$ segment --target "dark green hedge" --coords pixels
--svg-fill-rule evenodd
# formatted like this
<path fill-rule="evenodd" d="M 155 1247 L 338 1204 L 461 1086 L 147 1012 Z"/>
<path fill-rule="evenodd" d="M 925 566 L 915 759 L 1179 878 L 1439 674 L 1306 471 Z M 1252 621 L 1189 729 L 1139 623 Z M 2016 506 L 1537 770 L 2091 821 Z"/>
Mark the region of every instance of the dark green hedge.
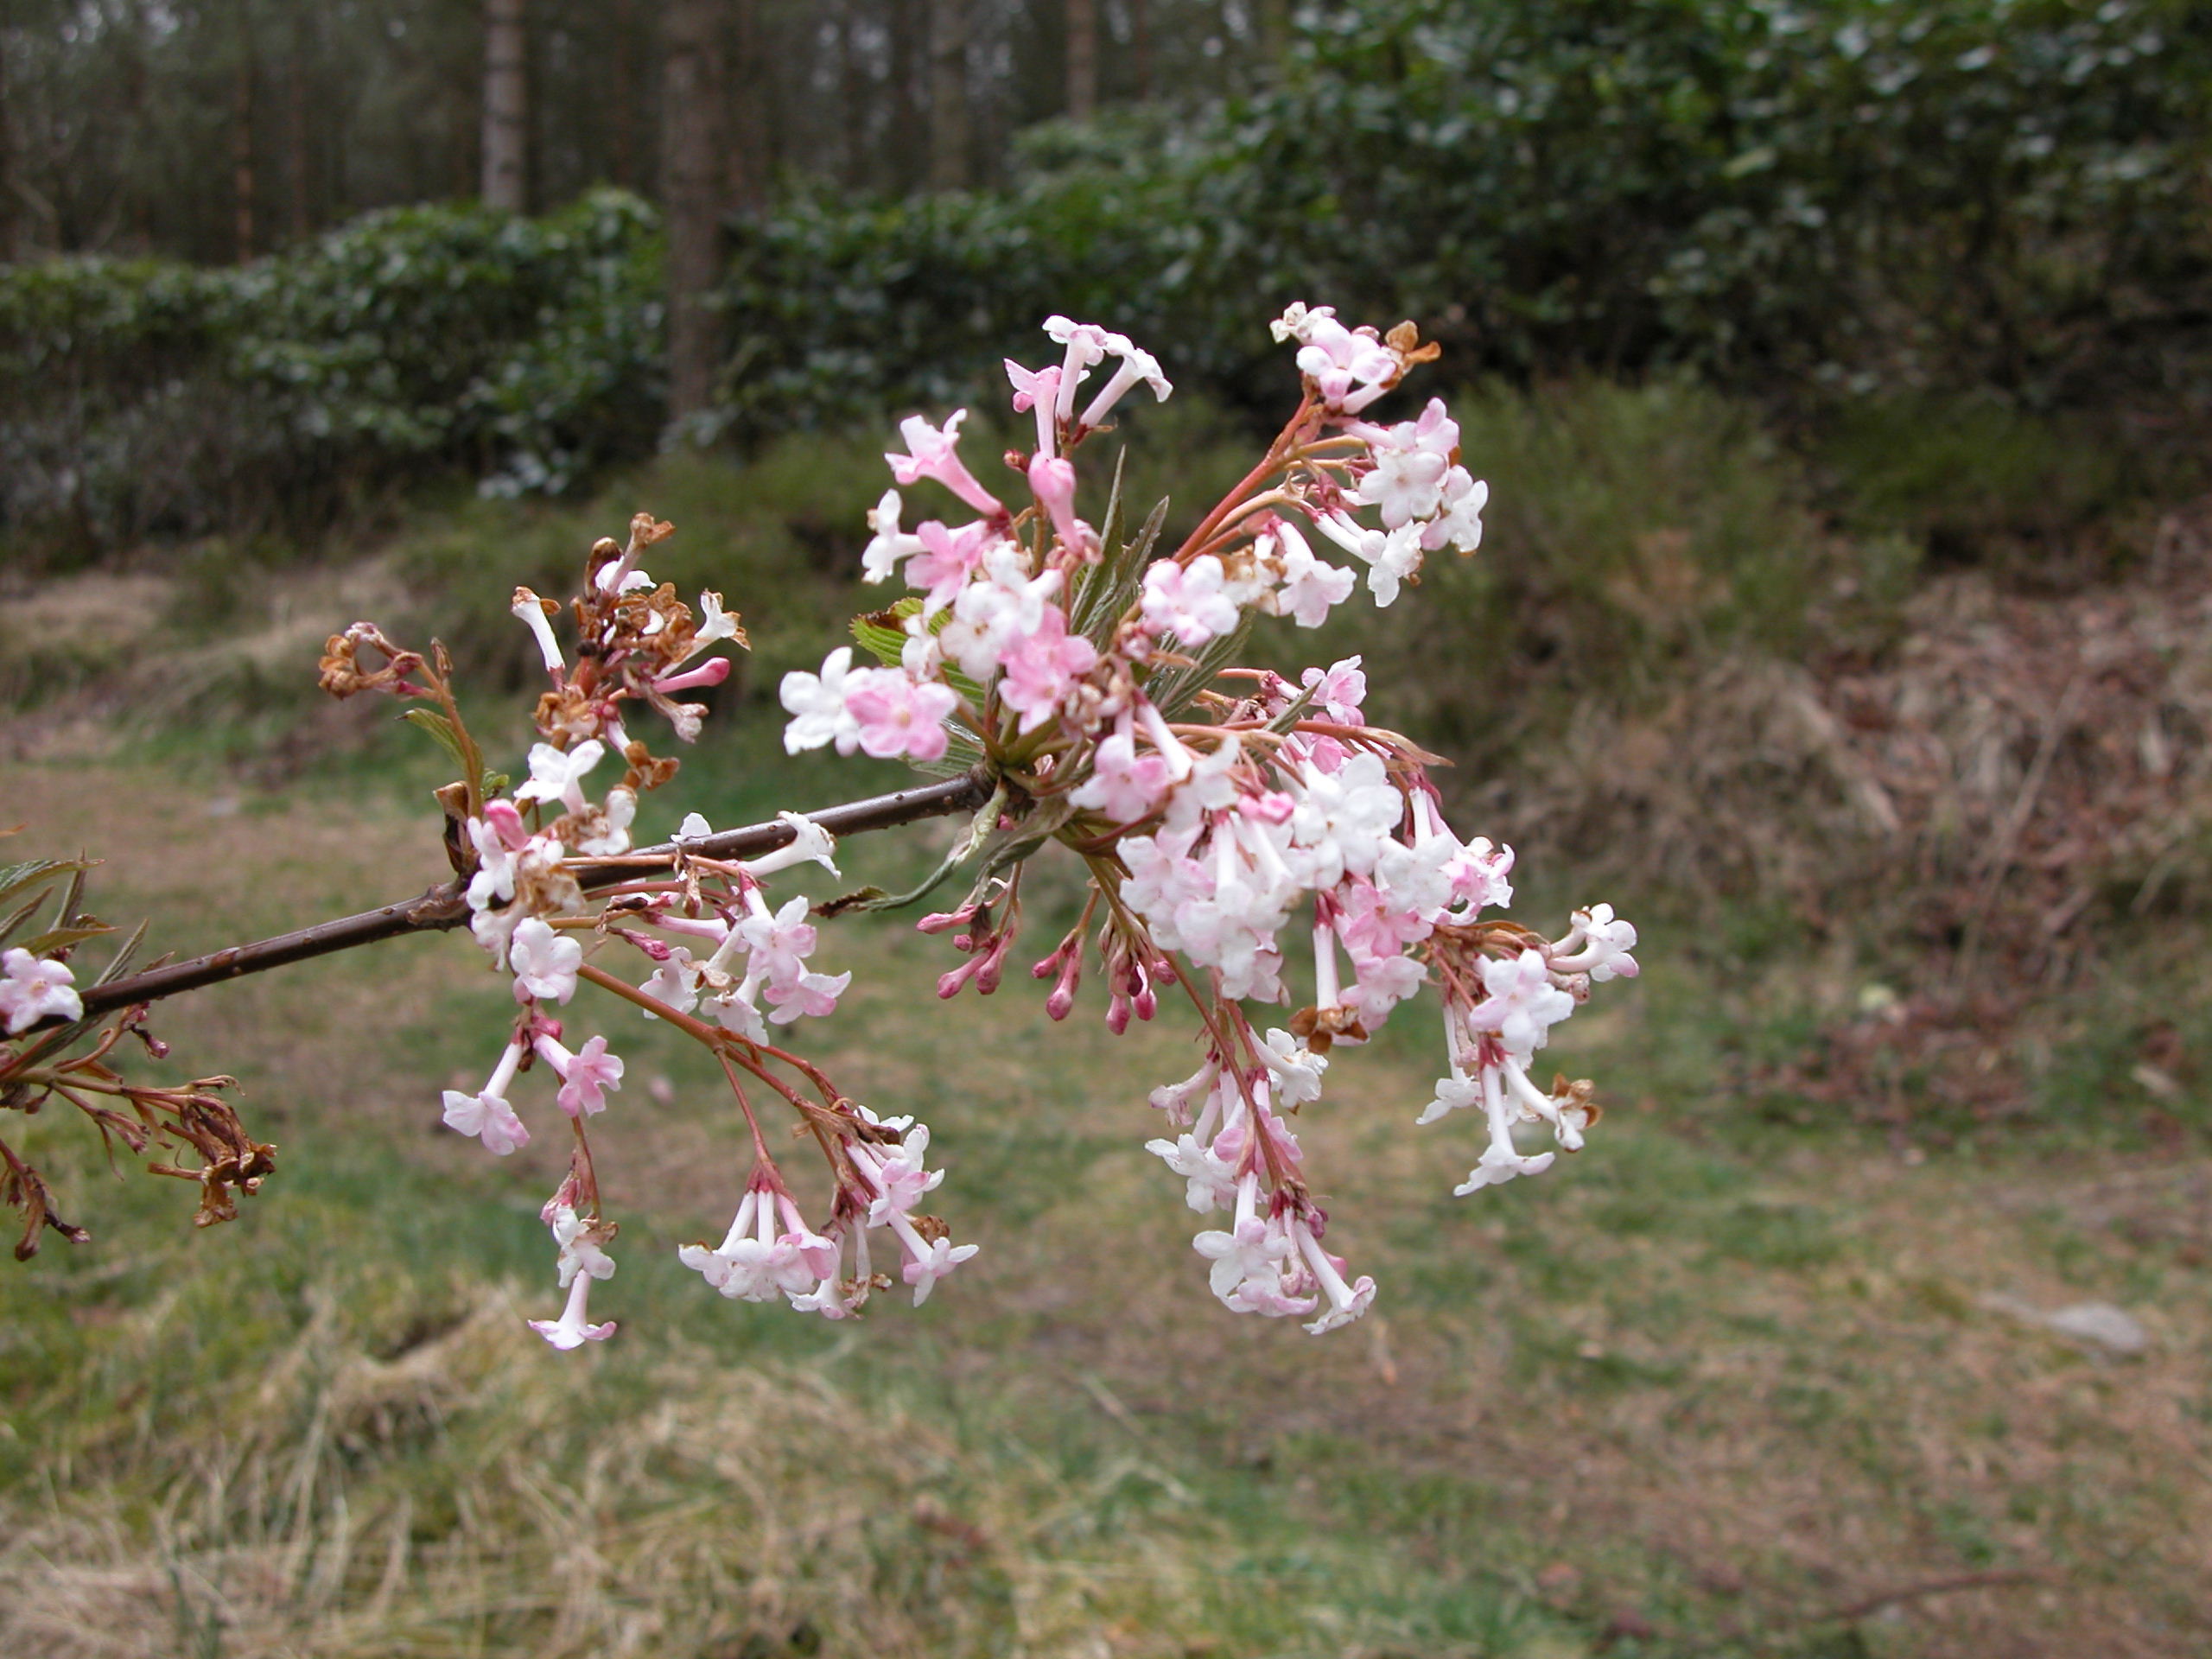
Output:
<path fill-rule="evenodd" d="M 730 402 L 742 416 L 940 396 L 949 365 L 1020 339 L 1050 309 L 1080 312 L 1133 331 L 1221 391 L 1249 391 L 1268 349 L 1264 319 L 1294 297 L 1381 321 L 1412 315 L 1449 345 L 1455 369 L 1529 373 L 1686 364 L 1741 385 L 1993 389 L 2035 405 L 2185 393 L 2201 379 L 2212 308 L 2212 15 L 2184 0 L 1370 0 L 1308 11 L 1300 51 L 1279 89 L 1181 126 L 1158 118 L 1035 140 L 1027 183 L 1007 198 L 847 207 L 807 202 L 741 233 L 730 289 L 734 315 L 750 326 Z"/>
<path fill-rule="evenodd" d="M 1018 185 L 1003 194 L 879 202 L 804 193 L 730 232 L 729 357 L 714 420 L 742 439 L 979 395 L 1003 352 L 1039 359 L 1039 320 L 1058 310 L 1128 329 L 1191 381 L 1231 402 L 1273 403 L 1288 381 L 1264 322 L 1294 297 L 1381 322 L 1412 315 L 1447 345 L 1455 374 L 1681 366 L 1770 396 L 1986 390 L 2018 406 L 2195 412 L 2212 379 L 2212 13 L 2187 0 L 1397 0 L 1305 8 L 1298 50 L 1272 92 L 1199 112 L 1150 110 L 1030 135 Z M 291 253 L 234 271 L 77 261 L 0 270 L 0 519 L 8 530 L 91 543 L 332 512 L 353 491 L 432 470 L 467 472 L 492 490 L 547 489 L 652 443 L 661 424 L 659 238 L 648 207 L 606 194 L 538 222 L 443 207 L 379 214 Z"/>
<path fill-rule="evenodd" d="M 151 536 L 322 518 L 352 493 L 425 472 L 467 467 L 493 489 L 548 487 L 652 442 L 660 424 L 660 248 L 653 212 L 635 199 L 606 193 L 538 221 L 467 208 L 414 208 L 375 214 L 289 253 L 243 268 L 206 270 L 152 261 L 65 260 L 0 270 L 0 513 L 16 535 L 103 546 Z"/>

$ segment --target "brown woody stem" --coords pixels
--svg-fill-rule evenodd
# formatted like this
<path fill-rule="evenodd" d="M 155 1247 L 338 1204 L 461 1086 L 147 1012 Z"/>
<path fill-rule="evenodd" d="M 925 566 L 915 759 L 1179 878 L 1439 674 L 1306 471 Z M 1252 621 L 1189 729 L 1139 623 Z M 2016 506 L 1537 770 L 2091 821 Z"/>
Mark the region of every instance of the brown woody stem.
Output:
<path fill-rule="evenodd" d="M 82 991 L 85 1014 L 102 1014 L 244 976 L 411 933 L 450 929 L 466 923 L 470 914 L 461 882 L 455 880 L 370 911 L 117 979 Z M 834 836 L 854 835 L 982 808 L 993 792 L 988 776 L 978 769 L 949 780 L 831 807 L 806 815 Z M 753 858 L 788 843 L 795 833 L 780 820 L 734 830 L 684 842 L 684 852 L 712 858 Z M 664 863 L 678 849 L 671 843 L 597 861 L 577 873 L 580 884 L 588 892 L 620 885 L 655 863 Z"/>

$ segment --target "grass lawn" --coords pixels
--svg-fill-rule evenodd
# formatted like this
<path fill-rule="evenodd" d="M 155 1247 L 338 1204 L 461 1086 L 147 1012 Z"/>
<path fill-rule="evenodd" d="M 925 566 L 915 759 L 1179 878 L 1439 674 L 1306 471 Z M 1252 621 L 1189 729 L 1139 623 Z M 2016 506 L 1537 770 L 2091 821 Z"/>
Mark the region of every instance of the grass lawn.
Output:
<path fill-rule="evenodd" d="M 821 957 L 858 973 L 847 1007 L 803 1040 L 856 1099 L 929 1121 L 949 1173 L 939 1208 L 981 1254 L 917 1311 L 892 1298 L 842 1327 L 716 1298 L 674 1262 L 675 1245 L 722 1229 L 746 1168 L 742 1129 L 706 1068 L 662 1033 L 605 1011 L 631 1077 L 597 1136 L 622 1265 L 593 1307 L 625 1328 L 601 1349 L 556 1355 L 520 1325 L 556 1310 L 539 1205 L 558 1165 L 541 1144 L 500 1161 L 437 1125 L 436 1091 L 487 1070 L 509 998 L 465 939 L 412 940 L 214 989 L 159 1011 L 177 1070 L 238 1071 L 249 1122 L 281 1146 L 280 1173 L 235 1224 L 196 1235 L 175 1185 L 112 1175 L 52 1114 L 9 1129 L 97 1239 L 0 1272 L 0 1650 L 10 1655 L 2176 1655 L 2212 1646 L 2212 1159 L 2050 1138 L 1927 1156 L 1846 1126 L 1783 1127 L 1714 1084 L 1732 1033 L 1655 932 L 1643 979 L 1564 1028 L 1560 1062 L 1597 1077 L 1609 1111 L 1588 1152 L 1537 1179 L 1452 1198 L 1478 1147 L 1454 1124 L 1413 1129 L 1434 1062 L 1417 1007 L 1368 1052 L 1342 1054 L 1304 1128 L 1336 1242 L 1382 1287 L 1375 1314 L 1329 1338 L 1225 1313 L 1209 1296 L 1178 1183 L 1141 1148 L 1156 1124 L 1144 1091 L 1192 1066 L 1182 1022 L 1110 1039 L 1090 1004 L 1054 1028 L 1026 979 L 987 1001 L 931 997 L 940 949 L 896 923 L 835 926 Z M 427 819 L 395 786 L 200 790 L 183 772 L 115 760 L 0 762 L 0 795 L 25 851 L 93 846 L 102 913 L 157 918 L 155 947 L 192 951 L 414 890 L 441 874 Z M 2026 1315 L 2092 1300 L 2125 1307 L 2149 1332 L 2140 1357 L 2062 1337 Z M 774 791 L 708 784 L 719 825 Z"/>

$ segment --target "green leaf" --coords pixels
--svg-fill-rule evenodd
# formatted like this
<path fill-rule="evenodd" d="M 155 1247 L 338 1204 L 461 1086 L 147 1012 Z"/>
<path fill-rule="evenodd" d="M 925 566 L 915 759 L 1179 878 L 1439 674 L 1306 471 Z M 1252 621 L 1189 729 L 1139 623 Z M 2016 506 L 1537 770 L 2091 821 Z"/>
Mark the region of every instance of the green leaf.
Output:
<path fill-rule="evenodd" d="M 1170 505 L 1170 499 L 1163 497 L 1148 515 L 1135 537 L 1096 568 L 1071 618 L 1071 627 L 1103 650 L 1112 631 L 1138 597 L 1144 570 L 1159 540 Z"/>
<path fill-rule="evenodd" d="M 902 664 L 906 636 L 902 626 L 906 620 L 919 613 L 924 604 L 920 596 L 910 595 L 901 599 L 887 609 L 855 617 L 849 626 L 855 641 L 887 667 L 898 667 Z"/>
<path fill-rule="evenodd" d="M 42 887 L 57 874 L 66 871 L 79 872 L 90 868 L 99 861 L 79 857 L 75 859 L 44 859 L 29 861 L 0 867 L 0 904 L 35 887 Z"/>
<path fill-rule="evenodd" d="M 1208 687 L 1220 671 L 1235 664 L 1243 655 L 1252 626 L 1252 618 L 1248 612 L 1233 632 L 1215 640 L 1199 653 L 1192 667 L 1166 669 L 1156 675 L 1146 684 L 1146 693 L 1169 720 L 1175 720 L 1193 704 L 1199 692 Z"/>
<path fill-rule="evenodd" d="M 21 947 L 29 950 L 35 956 L 45 956 L 67 946 L 118 931 L 114 927 L 87 918 L 83 922 L 71 925 L 53 927 L 21 943 Z"/>
<path fill-rule="evenodd" d="M 16 929 L 35 913 L 41 903 L 42 895 L 35 893 L 29 901 L 21 906 L 3 922 L 0 922 L 0 944 L 4 944 Z"/>
<path fill-rule="evenodd" d="M 408 709 L 400 715 L 400 719 L 428 733 L 456 764 L 465 766 L 466 762 L 460 743 L 450 721 L 443 715 L 429 709 L 417 708 Z"/>
<path fill-rule="evenodd" d="M 105 985 L 125 971 L 143 943 L 150 924 L 143 918 L 137 926 L 118 949 L 94 981 L 94 985 Z"/>

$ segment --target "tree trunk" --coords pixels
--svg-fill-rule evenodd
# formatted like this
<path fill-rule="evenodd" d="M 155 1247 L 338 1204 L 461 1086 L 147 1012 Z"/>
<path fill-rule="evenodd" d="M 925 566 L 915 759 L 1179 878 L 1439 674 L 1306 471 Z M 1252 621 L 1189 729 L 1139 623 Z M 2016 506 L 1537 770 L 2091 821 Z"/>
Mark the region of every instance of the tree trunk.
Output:
<path fill-rule="evenodd" d="M 1096 0 L 1065 0 L 1066 87 L 1065 112 L 1070 120 L 1088 121 L 1096 112 L 1098 85 Z"/>
<path fill-rule="evenodd" d="M 527 141 L 527 36 L 524 0 L 486 0 L 485 22 L 486 35 L 481 154 L 481 198 L 487 207 L 518 213 L 525 208 Z"/>
<path fill-rule="evenodd" d="M 668 238 L 670 414 L 676 420 L 702 412 L 711 404 L 721 358 L 720 317 L 711 302 L 721 274 L 722 154 L 725 82 L 722 45 L 723 0 L 669 0 L 666 9 L 666 55 L 663 99 L 663 191 Z"/>
<path fill-rule="evenodd" d="M 308 105 L 312 45 L 313 12 L 304 5 L 294 13 L 290 59 L 287 78 L 287 121 L 286 155 L 292 236 L 303 239 L 313 227 Z"/>
<path fill-rule="evenodd" d="M 891 0 L 889 10 L 890 60 L 889 182 L 902 194 L 920 181 L 922 169 L 916 164 L 927 145 L 920 118 L 924 102 L 921 81 L 925 52 L 921 27 L 926 21 L 925 10 L 909 0 Z"/>
<path fill-rule="evenodd" d="M 859 0 L 840 0 L 836 11 L 840 123 L 842 131 L 842 170 L 845 187 L 857 193 L 869 183 L 870 147 L 868 138 L 870 111 L 857 37 Z"/>
<path fill-rule="evenodd" d="M 617 0 L 614 8 L 614 29 L 611 111 L 613 181 L 624 189 L 636 189 L 635 149 L 636 110 L 639 98 L 632 55 L 634 32 L 634 0 Z"/>
<path fill-rule="evenodd" d="M 933 189 L 959 189 L 968 185 L 969 174 L 967 57 L 969 27 L 968 0 L 931 0 L 931 157 L 930 180 Z"/>
<path fill-rule="evenodd" d="M 1129 0 L 1134 67 L 1135 96 L 1139 102 L 1148 101 L 1152 96 L 1154 72 L 1149 0 Z"/>
<path fill-rule="evenodd" d="M 766 205 L 768 170 L 763 101 L 760 94 L 762 55 L 756 0 L 734 0 L 734 73 L 727 77 L 730 102 L 727 105 L 726 202 L 730 208 L 741 212 L 755 212 Z"/>
<path fill-rule="evenodd" d="M 13 262 L 22 257 L 21 215 L 18 210 L 16 150 L 13 140 L 12 113 L 7 93 L 9 83 L 6 58 L 7 32 L 0 29 L 0 262 Z"/>
<path fill-rule="evenodd" d="M 257 193 L 257 169 L 253 124 L 254 57 L 242 15 L 240 44 L 233 79 L 232 124 L 234 254 L 239 264 L 251 260 L 256 248 L 255 200 Z"/>

